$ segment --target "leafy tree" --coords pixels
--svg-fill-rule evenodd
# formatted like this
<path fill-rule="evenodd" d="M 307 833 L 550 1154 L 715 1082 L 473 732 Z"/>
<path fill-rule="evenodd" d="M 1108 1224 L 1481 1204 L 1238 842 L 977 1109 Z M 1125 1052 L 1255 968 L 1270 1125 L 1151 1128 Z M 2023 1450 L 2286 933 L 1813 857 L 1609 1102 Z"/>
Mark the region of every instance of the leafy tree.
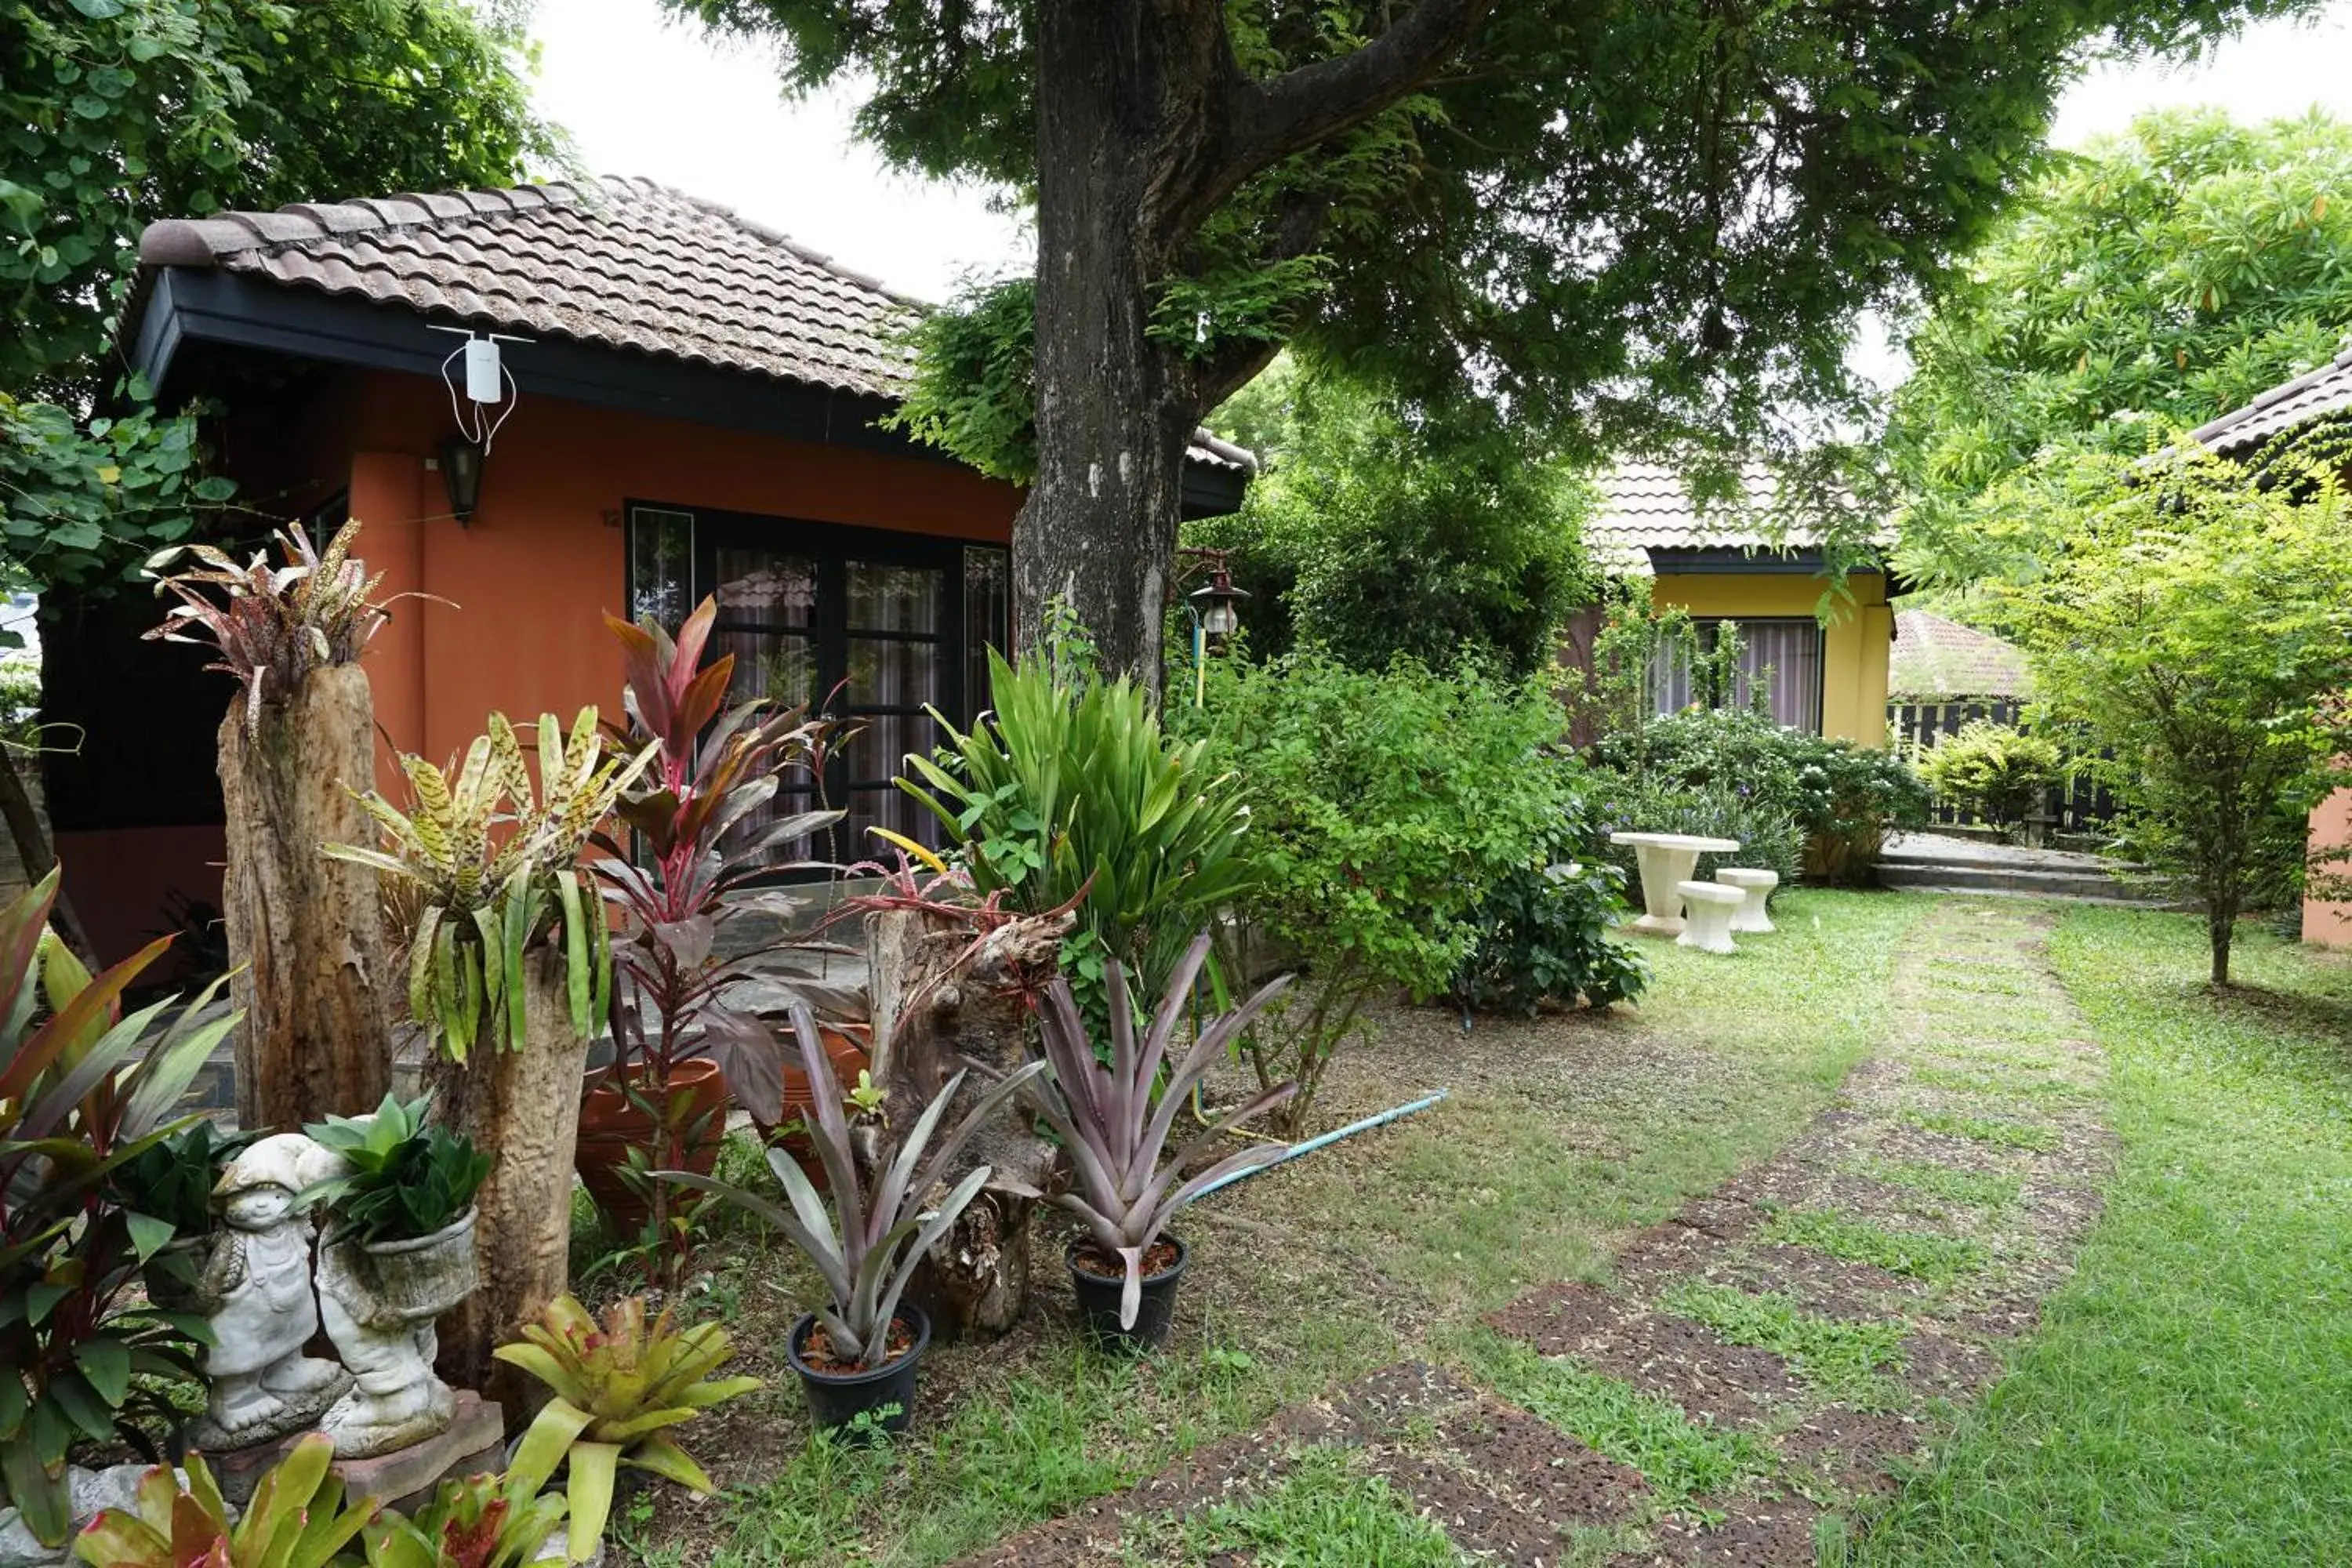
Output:
<path fill-rule="evenodd" d="M 1254 593 L 1248 623 L 1254 649 L 1273 655 L 1296 641 L 1319 643 L 1349 665 L 1378 670 L 1401 653 L 1442 669 L 1468 656 L 1520 677 L 1552 664 L 1565 615 L 1589 594 L 1578 529 L 1590 492 L 1560 466 L 1530 456 L 1483 404 L 1456 400 L 1434 409 L 1402 406 L 1343 374 L 1299 375 L 1282 361 L 1274 396 L 1244 405 L 1235 424 L 1255 431 L 1263 469 L 1240 514 L 1192 526 L 1188 542 L 1236 546 L 1240 584 Z"/>
<path fill-rule="evenodd" d="M 963 396 L 1034 390 L 1034 479 L 1014 536 L 1016 597 L 1031 616 L 1062 594 L 1097 636 L 1111 666 L 1155 678 L 1185 441 L 1198 421 L 1294 339 L 1417 400 L 1482 395 L 1535 430 L 1566 433 L 1588 451 L 1718 436 L 1727 452 L 1764 437 L 1781 405 L 1841 400 L 1846 331 L 1857 310 L 1895 302 L 1971 246 L 2036 154 L 2056 94 L 2088 48 L 2189 50 L 2248 16 L 2301 9 L 2308 0 L 1847 0 L 1743 10 L 1696 0 L 1592 6 L 1576 0 L 1012 0 L 981 6 L 947 0 L 667 0 L 718 29 L 781 44 L 786 86 L 805 90 L 847 77 L 864 88 L 861 132 L 900 166 L 1008 184 L 1034 197 L 1041 259 L 1024 336 L 988 362 L 1034 369 L 956 384 L 958 330 L 943 322 L 925 361 L 932 415 Z"/>
<path fill-rule="evenodd" d="M 1998 481 L 2046 450 L 2145 451 L 2147 419 L 2190 428 L 2334 356 L 2352 319 L 2352 126 L 2318 113 L 2250 128 L 2216 110 L 2156 112 L 2048 168 L 1969 260 L 1965 279 L 1946 295 L 1909 342 L 1916 370 L 1897 395 L 1890 444 L 1912 496 L 1906 538 L 1910 569 L 1957 582 L 2023 570 L 2046 542 L 1987 526 L 1999 518 Z"/>
<path fill-rule="evenodd" d="M 504 0 L 484 12 L 458 0 L 0 0 L 0 293 L 7 297 L 12 331 L 0 336 L 0 588 L 104 591 L 126 579 L 152 550 L 187 536 L 233 493 L 226 479 L 205 476 L 195 414 L 153 410 L 148 388 L 124 377 L 110 340 L 135 274 L 137 236 L 152 219 L 394 190 L 511 183 L 531 158 L 566 162 L 562 138 L 530 112 L 523 44 L 526 8 Z M 54 862 L 10 760 L 0 749 L 0 808 L 35 878 Z M 69 907 L 60 904 L 58 925 L 81 945 Z"/>
<path fill-rule="evenodd" d="M 2305 858 L 2304 826 L 2312 805 L 2347 777 L 2342 758 L 2352 739 L 2339 696 L 2352 682 L 2352 513 L 2333 465 L 2299 464 L 2291 482 L 2256 485 L 2245 468 L 2184 443 L 2156 460 L 2086 452 L 2044 472 L 2050 510 L 2065 510 L 2067 542 L 2035 582 L 2000 590 L 2033 665 L 2040 704 L 2060 723 L 2078 725 L 2112 755 L 2103 765 L 2128 814 L 2127 840 L 2140 857 L 2201 900 L 2208 919 L 2213 984 L 2227 985 L 2233 923 L 2252 895 L 2291 885 Z"/>

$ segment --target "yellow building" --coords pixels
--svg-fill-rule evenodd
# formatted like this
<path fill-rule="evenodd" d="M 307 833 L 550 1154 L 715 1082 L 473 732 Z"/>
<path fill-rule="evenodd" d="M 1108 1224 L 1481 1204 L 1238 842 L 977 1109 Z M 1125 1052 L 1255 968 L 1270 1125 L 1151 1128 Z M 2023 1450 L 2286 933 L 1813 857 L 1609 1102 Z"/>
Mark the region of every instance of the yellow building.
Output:
<path fill-rule="evenodd" d="M 1615 575 L 1652 577 L 1654 604 L 1689 611 L 1706 638 L 1725 621 L 1738 623 L 1745 671 L 1772 670 L 1770 701 L 1776 718 L 1792 727 L 1874 746 L 1885 744 L 1890 657 L 1895 627 L 1889 574 L 1882 570 L 1850 572 L 1843 594 L 1832 594 L 1819 540 L 1769 537 L 1756 514 L 1769 502 L 1769 478 L 1759 464 L 1748 474 L 1749 507 L 1738 510 L 1716 509 L 1702 516 L 1675 470 L 1659 464 L 1628 462 L 1601 480 L 1604 504 L 1585 532 L 1595 564 Z M 1691 701 L 1688 672 L 1663 666 L 1652 671 L 1652 693 L 1660 711 L 1671 711 Z"/>

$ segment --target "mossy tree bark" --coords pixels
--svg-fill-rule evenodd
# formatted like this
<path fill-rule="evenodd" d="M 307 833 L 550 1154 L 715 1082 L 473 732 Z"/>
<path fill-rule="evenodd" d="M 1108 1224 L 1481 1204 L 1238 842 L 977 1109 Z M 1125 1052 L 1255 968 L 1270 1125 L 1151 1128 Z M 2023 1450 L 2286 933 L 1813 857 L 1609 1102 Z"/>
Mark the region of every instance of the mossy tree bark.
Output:
<path fill-rule="evenodd" d="M 257 729 L 248 732 L 244 704 L 234 705 L 220 727 L 218 765 L 226 812 L 226 858 L 223 906 L 230 952 L 240 967 L 230 984 L 234 1004 L 247 1012 L 235 1046 L 238 1115 L 245 1127 L 292 1130 L 330 1114 L 360 1114 L 375 1109 L 389 1087 L 389 994 L 393 974 L 374 871 L 324 857 L 322 845 L 373 843 L 373 826 L 352 792 L 373 785 L 373 719 L 368 678 L 357 664 L 313 670 L 284 703 L 264 707 Z"/>
<path fill-rule="evenodd" d="M 997 929 L 974 947 L 969 926 L 916 911 L 895 911 L 875 916 L 868 925 L 869 983 L 876 1029 L 873 1079 L 887 1094 L 886 1111 L 892 1128 L 909 1128 L 948 1080 L 970 1063 L 976 1068 L 940 1124 L 952 1129 L 984 1087 L 982 1076 L 1003 1076 L 1029 1059 L 1029 1010 L 1019 984 L 1024 976 L 1049 973 L 1069 919 L 1023 920 Z M 986 1188 L 926 1257 L 907 1294 L 931 1317 L 935 1338 L 993 1339 L 1010 1331 L 1025 1311 L 1030 1286 L 1032 1198 Z M 1035 1131 L 1034 1116 L 1015 1100 L 977 1131 L 946 1181 L 983 1163 L 997 1176 L 1042 1191 L 1052 1174 L 1056 1151 Z"/>
<path fill-rule="evenodd" d="M 541 946 L 526 960 L 528 1025 L 520 1047 L 499 1052 L 488 1045 L 488 1030 L 464 1064 L 436 1058 L 428 1073 L 439 1119 L 492 1157 L 491 1168 L 476 1199 L 480 1289 L 442 1321 L 437 1368 L 456 1386 L 477 1389 L 503 1406 L 510 1431 L 527 1420 L 546 1395 L 538 1384 L 490 1355 L 567 1288 L 574 1156 L 588 1043 L 572 1028 L 563 964 L 554 949 Z"/>

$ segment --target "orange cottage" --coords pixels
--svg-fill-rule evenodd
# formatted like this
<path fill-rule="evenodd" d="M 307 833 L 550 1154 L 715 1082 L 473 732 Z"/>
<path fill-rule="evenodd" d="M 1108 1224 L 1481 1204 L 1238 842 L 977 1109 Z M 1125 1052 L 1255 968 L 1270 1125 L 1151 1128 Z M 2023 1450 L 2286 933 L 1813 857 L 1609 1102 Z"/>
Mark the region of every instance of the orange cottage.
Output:
<path fill-rule="evenodd" d="M 854 822 L 924 832 L 912 805 L 887 786 L 902 755 L 933 742 L 926 704 L 966 720 L 983 703 L 984 648 L 1009 635 L 1008 540 L 1022 493 L 878 426 L 896 405 L 909 367 L 902 333 L 919 306 L 732 212 L 644 182 L 610 181 L 589 200 L 562 184 L 295 206 L 151 226 L 121 346 L 168 406 L 205 399 L 221 468 L 239 483 L 239 535 L 255 542 L 288 518 L 320 535 L 356 517 L 366 562 L 403 600 L 368 657 L 380 731 L 379 778 L 397 748 L 440 759 L 463 747 L 494 709 L 520 718 L 619 705 L 619 661 L 602 613 L 677 617 L 706 594 L 719 600 L 719 647 L 736 655 L 738 694 L 833 701 L 864 726 L 830 781 Z M 230 689 L 191 648 L 139 641 L 158 606 L 140 595 L 44 605 L 45 718 L 81 727 L 79 752 L 47 759 L 47 796 L 69 889 L 98 946 L 110 958 L 172 923 L 200 929 L 218 894 L 221 829 L 212 739 Z M 1189 516 L 1233 510 L 1253 466 L 1247 454 L 1203 437 L 1190 456 L 1183 498 Z M 498 402 L 484 411 L 465 397 L 467 332 L 498 334 Z"/>

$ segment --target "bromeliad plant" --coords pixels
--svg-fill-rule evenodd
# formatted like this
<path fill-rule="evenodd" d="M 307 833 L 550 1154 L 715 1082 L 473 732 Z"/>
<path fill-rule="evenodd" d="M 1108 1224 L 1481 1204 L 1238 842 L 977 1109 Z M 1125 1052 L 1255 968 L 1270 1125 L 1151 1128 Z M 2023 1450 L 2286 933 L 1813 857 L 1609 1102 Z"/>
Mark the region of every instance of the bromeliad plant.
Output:
<path fill-rule="evenodd" d="M 704 1410 L 764 1386 L 753 1377 L 710 1378 L 733 1352 L 729 1336 L 717 1322 L 679 1327 L 667 1308 L 649 1322 L 643 1297 L 625 1298 L 606 1309 L 600 1321 L 568 1294 L 549 1304 L 540 1321 L 523 1326 L 524 1342 L 500 1346 L 494 1355 L 545 1383 L 554 1395 L 537 1415 L 515 1451 L 508 1479 L 526 1496 L 546 1488 L 559 1468 L 568 1470 L 569 1556 L 582 1562 L 593 1554 L 609 1515 L 618 1466 L 625 1466 L 662 1477 L 703 1496 L 716 1489 L 706 1471 L 676 1440 L 674 1431 Z"/>
<path fill-rule="evenodd" d="M 140 1423 L 168 1418 L 167 1382 L 196 1375 L 194 1342 L 205 1331 L 198 1321 L 139 1303 L 132 1290 L 142 1265 L 174 1237 L 173 1222 L 119 1202 L 123 1175 L 181 1124 L 170 1119 L 184 1091 L 239 1016 L 202 1019 L 218 984 L 182 1009 L 163 1002 L 124 1014 L 122 993 L 167 948 L 169 938 L 93 976 L 47 929 L 59 879 L 56 871 L 0 912 L 0 1500 L 14 1505 L 38 1541 L 60 1545 L 71 1526 L 66 1461 L 75 1441 L 106 1444 L 126 1439 L 152 1451 Z"/>
<path fill-rule="evenodd" d="M 329 1568 L 378 1513 L 379 1500 L 371 1498 L 345 1506 L 342 1481 L 332 1472 L 333 1441 L 326 1434 L 307 1434 L 261 1479 L 234 1524 L 217 1484 L 200 1455 L 188 1454 L 184 1489 L 165 1464 L 147 1471 L 138 1485 L 133 1510 L 104 1510 L 74 1542 L 74 1552 L 92 1568 Z"/>
<path fill-rule="evenodd" d="M 1079 1216 L 1094 1244 L 1124 1268 L 1119 1328 L 1136 1325 L 1146 1255 L 1177 1214 L 1204 1190 L 1231 1176 L 1278 1160 L 1286 1150 L 1283 1144 L 1259 1144 L 1235 1152 L 1185 1179 L 1181 1173 L 1234 1129 L 1290 1100 L 1297 1087 L 1288 1082 L 1264 1091 L 1218 1119 L 1171 1156 L 1167 1147 L 1177 1116 L 1209 1070 L 1290 980 L 1280 976 L 1199 1031 L 1190 1049 L 1171 1060 L 1171 1047 L 1212 944 L 1206 932 L 1193 939 L 1171 977 L 1146 1033 L 1138 1040 L 1124 966 L 1113 962 L 1107 971 L 1111 1059 L 1099 1062 L 1066 981 L 1056 979 L 1045 991 L 1039 1022 L 1050 1077 L 1033 1087 L 1034 1102 L 1070 1153 L 1076 1187 L 1050 1200 Z"/>
<path fill-rule="evenodd" d="M 887 1359 L 887 1339 L 902 1294 L 924 1254 L 954 1223 L 991 1178 L 991 1167 L 980 1164 L 949 1185 L 944 1179 L 971 1138 L 1003 1103 L 1045 1069 L 1043 1062 L 1031 1062 L 984 1088 L 952 1130 L 940 1134 L 940 1124 L 969 1076 L 961 1070 L 950 1078 L 908 1130 L 877 1125 L 869 1153 L 879 1180 L 868 1180 L 856 1155 L 845 1101 L 809 1008 L 796 1003 L 791 1016 L 802 1062 L 814 1083 L 837 1087 L 814 1096 L 813 1142 L 830 1184 L 831 1207 L 785 1150 L 768 1150 L 768 1164 L 790 1200 L 790 1212 L 747 1190 L 688 1172 L 660 1172 L 663 1177 L 717 1194 L 774 1225 L 807 1255 L 825 1282 L 831 1300 L 815 1311 L 836 1361 L 850 1366 L 877 1367 Z"/>
<path fill-rule="evenodd" d="M 376 1112 L 362 1118 L 329 1117 L 326 1122 L 305 1127 L 309 1136 L 344 1161 L 346 1172 L 307 1189 L 298 1199 L 302 1205 L 323 1204 L 332 1215 L 339 1236 L 366 1245 L 433 1237 L 465 1215 L 489 1170 L 491 1160 L 467 1139 L 428 1121 L 430 1096 L 404 1103 L 388 1093 Z"/>
<path fill-rule="evenodd" d="M 567 1504 L 561 1495 L 534 1494 L 536 1489 L 510 1477 L 478 1474 L 443 1481 L 429 1502 L 410 1519 L 386 1509 L 362 1533 L 367 1568 L 520 1568 L 535 1561 L 549 1537 L 563 1521 Z"/>
<path fill-rule="evenodd" d="M 579 1037 L 591 1037 L 607 1009 L 611 971 L 610 943 L 601 905 L 580 859 L 594 830 L 653 760 L 651 747 L 634 756 L 607 756 L 598 744 L 596 710 L 582 709 L 568 738 L 553 715 L 542 715 L 538 727 L 539 783 L 536 790 L 521 742 L 504 715 L 495 713 L 452 772 L 412 754 L 401 758 L 415 800 L 404 813 L 373 790 L 360 797 L 380 827 L 381 849 L 341 844 L 323 847 L 329 856 L 373 868 L 392 879 L 391 898 L 409 915 L 409 1010 L 434 1045 L 459 1062 L 485 1037 L 493 1049 L 520 1048 L 526 1026 L 525 959 L 533 943 L 549 936 L 560 942 L 564 957 L 571 1021 Z"/>
<path fill-rule="evenodd" d="M 257 731 L 264 703 L 285 700 L 314 668 L 355 662 L 389 617 L 387 603 L 374 597 L 384 574 L 369 575 L 350 553 L 361 526 L 353 520 L 338 530 L 322 552 L 315 549 L 299 522 L 275 534 L 286 563 L 272 567 L 265 551 L 241 566 L 225 552 L 205 543 L 173 547 L 150 558 L 145 568 L 151 576 L 186 555 L 200 564 L 159 577 L 156 593 L 175 595 L 181 601 L 146 637 L 213 648 L 219 658 L 205 668 L 229 673 L 243 686 L 247 731 Z"/>

